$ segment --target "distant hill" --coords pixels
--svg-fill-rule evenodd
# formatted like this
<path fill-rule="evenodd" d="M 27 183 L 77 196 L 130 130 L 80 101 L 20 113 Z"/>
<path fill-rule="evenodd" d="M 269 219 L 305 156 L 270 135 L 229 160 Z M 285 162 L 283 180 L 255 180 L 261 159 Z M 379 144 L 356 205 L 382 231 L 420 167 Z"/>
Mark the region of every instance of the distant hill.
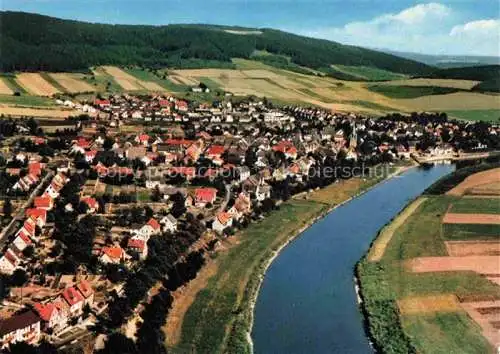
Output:
<path fill-rule="evenodd" d="M 178 25 L 156 26 L 95 24 L 19 12 L 0 12 L 1 35 L 0 40 L 0 68 L 4 71 L 81 71 L 97 65 L 139 65 L 151 67 L 232 67 L 231 58 L 251 58 L 256 51 L 260 51 L 282 56 L 288 60 L 290 65 L 282 62 L 274 64 L 294 70 L 305 67 L 332 75 L 331 65 L 359 66 L 375 68 L 395 73 L 411 75 L 428 75 L 435 69 L 422 63 L 381 52 L 324 40 L 310 38 L 270 29 L 258 29 L 204 25 Z"/>
<path fill-rule="evenodd" d="M 443 69 L 450 68 L 455 68 L 475 66 L 494 65 L 500 65 L 500 57 L 490 56 L 447 55 L 432 55 L 388 50 L 384 49 L 378 49 L 381 51 L 404 58 L 417 61 L 431 66 L 435 66 Z"/>

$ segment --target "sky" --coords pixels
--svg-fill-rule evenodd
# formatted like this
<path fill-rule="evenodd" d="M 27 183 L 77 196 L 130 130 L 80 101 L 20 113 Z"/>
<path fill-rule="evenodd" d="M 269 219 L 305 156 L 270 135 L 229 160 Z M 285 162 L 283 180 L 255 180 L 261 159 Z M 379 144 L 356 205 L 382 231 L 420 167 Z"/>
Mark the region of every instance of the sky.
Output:
<path fill-rule="evenodd" d="M 2 10 L 33 12 L 62 18 L 105 23 L 164 25 L 174 23 L 202 23 L 279 29 L 299 34 L 367 47 L 428 54 L 471 55 L 485 55 L 500 56 L 500 3 L 496 0 L 444 0 L 433 2 L 423 2 L 403 0 L 0 0 Z"/>

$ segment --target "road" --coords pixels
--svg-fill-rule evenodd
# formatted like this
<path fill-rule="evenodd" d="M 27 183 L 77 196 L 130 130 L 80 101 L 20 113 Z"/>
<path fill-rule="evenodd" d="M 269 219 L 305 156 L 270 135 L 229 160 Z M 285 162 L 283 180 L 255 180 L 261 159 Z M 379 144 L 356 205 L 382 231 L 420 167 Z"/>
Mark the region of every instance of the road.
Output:
<path fill-rule="evenodd" d="M 16 222 L 22 220 L 24 217 L 25 210 L 31 205 L 34 199 L 40 192 L 42 188 L 47 182 L 54 175 L 54 171 L 49 171 L 46 175 L 40 182 L 36 188 L 32 191 L 29 197 L 25 202 L 18 210 L 16 214 L 12 219 L 10 223 L 0 232 L 0 249 L 4 245 L 7 239 L 10 234 L 11 229 L 12 229 Z"/>

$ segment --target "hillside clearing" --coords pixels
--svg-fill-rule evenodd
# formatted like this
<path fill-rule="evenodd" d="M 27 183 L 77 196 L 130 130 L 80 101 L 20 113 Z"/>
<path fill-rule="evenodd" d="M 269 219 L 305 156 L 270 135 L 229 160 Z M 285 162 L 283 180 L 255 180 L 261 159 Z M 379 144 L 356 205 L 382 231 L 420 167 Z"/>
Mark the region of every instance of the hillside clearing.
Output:
<path fill-rule="evenodd" d="M 479 81 L 467 80 L 441 79 L 414 78 L 416 79 L 397 80 L 389 81 L 379 84 L 383 85 L 398 86 L 425 86 L 444 87 L 460 89 L 469 90 L 473 87 L 479 83 Z"/>
<path fill-rule="evenodd" d="M 92 92 L 97 89 L 83 80 L 84 75 L 64 73 L 51 73 L 50 76 L 60 84 L 67 92 L 71 93 L 88 92 Z"/>
<path fill-rule="evenodd" d="M 34 95 L 43 96 L 51 96 L 57 93 L 61 92 L 44 79 L 43 79 L 41 75 L 37 73 L 21 73 L 17 75 L 17 80 L 21 86 L 22 86 L 29 92 Z"/>

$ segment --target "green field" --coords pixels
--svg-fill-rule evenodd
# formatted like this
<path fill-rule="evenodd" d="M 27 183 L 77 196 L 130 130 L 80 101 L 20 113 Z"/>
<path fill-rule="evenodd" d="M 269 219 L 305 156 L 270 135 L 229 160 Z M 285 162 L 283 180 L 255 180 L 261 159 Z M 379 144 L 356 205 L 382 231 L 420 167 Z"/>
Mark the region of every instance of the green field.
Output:
<path fill-rule="evenodd" d="M 432 315 L 421 315 L 403 316 L 402 324 L 406 332 L 412 334 L 412 339 L 418 353 L 448 354 L 450 353 L 457 354 L 486 353 L 491 351 L 488 343 L 485 338 L 481 335 L 481 329 L 464 313 L 437 313 Z"/>
<path fill-rule="evenodd" d="M 462 90 L 448 87 L 430 86 L 408 86 L 386 85 L 370 85 L 366 87 L 371 91 L 378 93 L 390 98 L 401 99 L 418 98 L 418 97 L 434 95 L 443 95 L 458 92 Z"/>
<path fill-rule="evenodd" d="M 500 109 L 487 109 L 485 110 L 455 110 L 447 111 L 447 113 L 450 117 L 454 117 L 458 119 L 473 121 L 485 121 L 500 122 Z"/>
<path fill-rule="evenodd" d="M 362 80 L 371 81 L 383 81 L 398 80 L 407 78 L 408 76 L 377 68 L 365 66 L 353 66 L 339 65 L 335 65 L 334 68 L 344 73 L 357 77 Z"/>
<path fill-rule="evenodd" d="M 452 202 L 452 206 L 450 212 L 457 213 L 468 213 L 491 214 L 500 214 L 500 200 L 493 198 L 462 198 Z"/>
<path fill-rule="evenodd" d="M 21 96 L 7 95 L 0 94 L 0 103 L 3 103 L 11 105 L 22 106 L 27 106 L 48 107 L 56 105 L 53 100 L 49 98 L 45 97 L 27 95 L 21 94 Z"/>
<path fill-rule="evenodd" d="M 407 270 L 404 262 L 410 258 L 430 256 L 446 256 L 447 252 L 444 243 L 445 239 L 478 239 L 491 237 L 495 232 L 500 236 L 500 227 L 495 226 L 494 232 L 489 225 L 443 225 L 440 221 L 452 203 L 460 211 L 490 210 L 497 207 L 487 206 L 488 202 L 478 202 L 477 199 L 426 195 L 427 198 L 403 224 L 395 231 L 380 262 L 373 262 L 363 259 L 358 265 L 357 270 L 360 281 L 371 333 L 383 352 L 404 353 L 408 352 L 429 353 L 491 353 L 491 347 L 481 335 L 477 325 L 461 311 L 444 314 L 439 312 L 419 315 L 400 315 L 395 302 L 399 299 L 415 296 L 454 294 L 459 298 L 477 298 L 500 299 L 500 287 L 474 272 L 450 272 L 412 273 Z"/>
<path fill-rule="evenodd" d="M 468 240 L 472 239 L 483 240 L 500 240 L 500 225 L 467 224 L 443 224 L 443 237 L 448 240 Z"/>

